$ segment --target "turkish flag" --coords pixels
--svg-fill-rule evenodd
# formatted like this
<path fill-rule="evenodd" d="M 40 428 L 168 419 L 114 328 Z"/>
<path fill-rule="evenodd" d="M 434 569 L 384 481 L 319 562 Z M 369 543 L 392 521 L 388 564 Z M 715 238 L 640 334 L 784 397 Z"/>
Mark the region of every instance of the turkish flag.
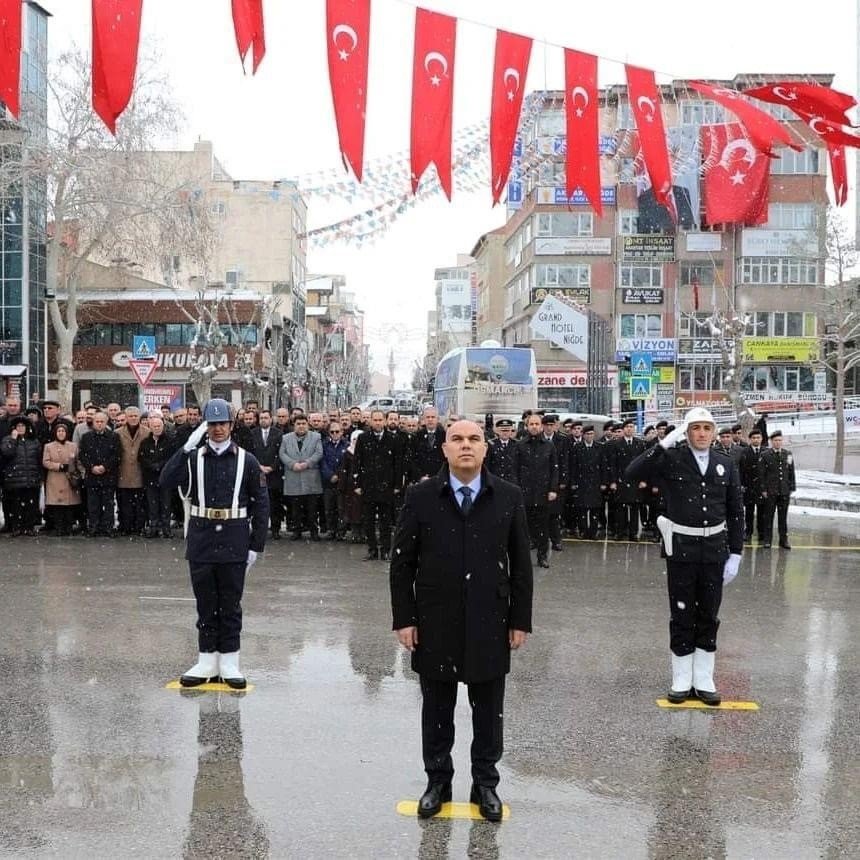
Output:
<path fill-rule="evenodd" d="M 22 0 L 0 0 L 0 99 L 17 119 L 20 112 L 20 79 L 22 24 Z"/>
<path fill-rule="evenodd" d="M 715 87 L 699 81 L 691 81 L 688 86 L 723 106 L 737 117 L 745 127 L 749 140 L 756 149 L 768 156 L 774 157 L 773 149 L 775 145 L 782 144 L 799 151 L 804 147 L 797 143 L 787 128 L 764 111 L 754 105 L 741 93 L 735 90 L 721 87 Z"/>
<path fill-rule="evenodd" d="M 744 126 L 737 123 L 702 126 L 701 139 L 704 166 L 705 170 L 703 188 L 706 219 L 709 225 L 724 223 L 740 223 L 751 225 L 766 223 L 768 216 L 769 188 L 768 184 L 769 159 L 756 150 Z"/>
<path fill-rule="evenodd" d="M 232 0 L 232 13 L 239 54 L 244 68 L 244 61 L 249 50 L 253 45 L 253 55 L 252 74 L 256 72 L 258 67 L 264 56 L 265 52 L 264 20 L 263 15 L 262 0 Z"/>
<path fill-rule="evenodd" d="M 783 81 L 744 90 L 744 94 L 769 103 L 785 106 L 800 116 L 818 116 L 840 125 L 852 125 L 844 114 L 858 103 L 853 96 L 821 85 L 801 82 L 790 82 Z"/>
<path fill-rule="evenodd" d="M 827 147 L 834 194 L 834 199 L 837 206 L 842 206 L 847 202 L 848 190 L 847 172 L 844 147 L 840 145 L 828 144 Z"/>
<path fill-rule="evenodd" d="M 602 216 L 598 121 L 599 99 L 597 84 L 598 57 L 565 48 L 565 96 L 567 141 L 566 164 L 566 192 L 569 201 L 577 188 L 581 188 L 598 217 Z"/>
<path fill-rule="evenodd" d="M 422 175 L 431 163 L 435 164 L 441 185 L 447 197 L 451 200 L 451 144 L 456 26 L 455 18 L 419 8 L 416 12 L 413 73 L 411 132 L 411 169 L 413 194 L 417 189 Z"/>
<path fill-rule="evenodd" d="M 860 136 L 849 133 L 839 124 L 833 123 L 820 116 L 811 116 L 801 114 L 809 127 L 828 145 L 860 147 Z"/>
<path fill-rule="evenodd" d="M 509 175 L 514 146 L 524 94 L 532 43 L 530 38 L 497 29 L 496 39 L 491 106 L 490 137 L 491 167 L 491 187 L 494 206 L 499 202 Z"/>
<path fill-rule="evenodd" d="M 127 106 L 133 91 L 139 43 L 142 0 L 92 0 L 92 101 L 94 109 L 111 132 L 115 134 L 117 120 Z"/>
<path fill-rule="evenodd" d="M 646 171 L 650 180 L 655 200 L 669 211 L 673 221 L 677 224 L 678 218 L 672 187 L 673 183 L 665 130 L 660 108 L 660 100 L 653 71 L 626 64 L 625 68 L 628 84 L 628 99 L 635 120 Z"/>
<path fill-rule="evenodd" d="M 362 181 L 367 92 L 370 22 L 370 0 L 327 0 L 326 13 L 329 75 L 341 153 L 345 167 L 351 167 L 358 181 Z"/>

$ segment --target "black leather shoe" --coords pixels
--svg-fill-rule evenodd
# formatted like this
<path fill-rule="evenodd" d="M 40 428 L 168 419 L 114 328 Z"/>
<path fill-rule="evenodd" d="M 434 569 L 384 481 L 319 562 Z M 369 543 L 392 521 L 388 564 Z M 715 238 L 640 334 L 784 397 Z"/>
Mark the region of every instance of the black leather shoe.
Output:
<path fill-rule="evenodd" d="M 667 700 L 673 704 L 679 704 L 694 696 L 691 689 L 684 691 L 677 691 L 670 688 L 666 696 Z"/>
<path fill-rule="evenodd" d="M 560 543 L 555 543 L 557 544 L 552 544 L 552 550 L 555 552 L 562 552 L 563 550 L 563 545 Z"/>
<path fill-rule="evenodd" d="M 379 554 L 378 550 L 369 550 L 363 560 L 364 561 L 379 560 Z"/>
<path fill-rule="evenodd" d="M 719 705 L 721 702 L 721 698 L 718 692 L 713 692 L 694 690 L 696 697 L 706 705 L 715 706 Z"/>
<path fill-rule="evenodd" d="M 247 685 L 247 680 L 243 677 L 236 677 L 234 678 L 222 678 L 222 681 L 232 689 L 241 690 L 246 689 Z"/>
<path fill-rule="evenodd" d="M 497 822 L 502 820 L 502 804 L 494 788 L 486 786 L 475 785 L 472 788 L 470 796 L 470 802 L 478 805 L 482 817 L 487 820 Z"/>
<path fill-rule="evenodd" d="M 420 798 L 418 802 L 418 815 L 422 818 L 429 818 L 437 814 L 441 809 L 443 803 L 451 801 L 452 795 L 451 783 L 429 783 L 424 793 Z"/>
<path fill-rule="evenodd" d="M 537 563 L 538 566 L 544 568 L 549 568 L 550 566 L 548 559 L 544 556 L 538 556 Z"/>
<path fill-rule="evenodd" d="M 185 688 L 196 687 L 213 680 L 213 679 L 187 675 L 180 676 L 180 685 Z"/>
<path fill-rule="evenodd" d="M 781 542 L 779 545 L 780 548 L 784 550 L 790 551 L 791 550 L 791 546 L 786 542 Z"/>

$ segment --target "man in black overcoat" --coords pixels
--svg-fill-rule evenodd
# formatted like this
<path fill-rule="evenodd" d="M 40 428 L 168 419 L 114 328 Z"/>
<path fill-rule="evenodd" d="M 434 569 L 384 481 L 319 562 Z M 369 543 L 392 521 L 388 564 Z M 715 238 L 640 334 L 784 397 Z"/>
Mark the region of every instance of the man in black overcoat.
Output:
<path fill-rule="evenodd" d="M 621 438 L 611 442 L 607 454 L 607 477 L 610 490 L 615 491 L 617 520 L 615 528 L 616 538 L 620 540 L 627 539 L 634 542 L 638 540 L 640 503 L 643 499 L 642 491 L 648 487 L 645 481 L 632 481 L 624 476 L 628 465 L 647 448 L 643 439 L 635 437 L 636 421 L 629 418 L 623 421 Z"/>
<path fill-rule="evenodd" d="M 559 415 L 552 413 L 547 413 L 542 418 L 544 438 L 551 442 L 555 447 L 558 466 L 558 488 L 556 499 L 548 505 L 549 515 L 548 529 L 550 542 L 554 553 L 563 551 L 561 528 L 563 515 L 567 498 L 570 445 L 568 437 L 558 431 L 559 421 Z"/>
<path fill-rule="evenodd" d="M 770 448 L 763 453 L 759 461 L 758 467 L 762 500 L 762 510 L 760 515 L 763 519 L 762 532 L 762 548 L 770 548 L 772 543 L 774 511 L 777 513 L 779 545 L 783 550 L 791 550 L 787 533 L 787 514 L 791 495 L 796 489 L 795 467 L 793 455 L 783 449 L 782 431 L 777 430 L 770 435 Z"/>
<path fill-rule="evenodd" d="M 600 520 L 600 514 L 603 503 L 601 467 L 603 458 L 601 448 L 595 441 L 595 430 L 593 425 L 586 425 L 583 429 L 583 440 L 570 449 L 570 491 L 576 494 L 577 519 L 582 537 L 588 540 L 594 540 L 597 536 Z"/>
<path fill-rule="evenodd" d="M 718 705 L 721 701 L 713 680 L 717 633 L 723 585 L 732 581 L 737 574 L 743 550 L 743 502 L 738 467 L 732 458 L 712 448 L 715 429 L 712 413 L 700 406 L 687 412 L 684 423 L 632 461 L 624 475 L 629 482 L 659 480 L 665 488 L 667 515 L 658 517 L 658 527 L 663 538 L 663 553 L 667 560 L 667 580 L 671 615 L 669 628 L 673 681 L 667 696 L 670 702 L 679 703 L 696 696 L 707 705 Z M 686 438 L 686 444 L 673 447 Z"/>
<path fill-rule="evenodd" d="M 284 517 L 283 488 L 283 473 L 279 453 L 283 433 L 281 429 L 273 425 L 271 411 L 264 409 L 259 414 L 259 426 L 255 426 L 251 431 L 251 453 L 253 453 L 266 477 L 269 500 L 269 512 L 272 538 L 276 540 L 281 538 L 281 529 Z"/>
<path fill-rule="evenodd" d="M 488 451 L 486 461 L 486 468 L 493 474 L 505 480 L 513 483 L 517 482 L 516 458 L 518 446 L 514 438 L 515 426 L 513 419 L 500 418 L 495 422 L 496 436 L 488 445 Z"/>
<path fill-rule="evenodd" d="M 757 531 L 759 542 L 764 544 L 764 523 L 763 500 L 761 494 L 761 479 L 759 473 L 759 462 L 763 454 L 767 450 L 762 444 L 762 432 L 754 427 L 749 433 L 749 444 L 744 446 L 739 465 L 744 498 L 745 518 L 745 540 L 751 539 L 756 523 L 756 512 L 758 512 L 758 527 Z"/>
<path fill-rule="evenodd" d="M 458 681 L 467 684 L 473 720 L 471 800 L 487 820 L 499 821 L 503 809 L 495 789 L 500 778 L 496 766 L 503 752 L 503 709 L 505 678 L 510 669 L 510 651 L 523 645 L 531 628 L 533 578 L 523 497 L 519 489 L 482 468 L 487 449 L 482 428 L 476 422 L 461 420 L 448 427 L 444 451 L 448 464 L 435 476 L 408 489 L 395 536 L 390 575 L 394 629 L 401 644 L 412 652 L 412 667 L 420 676 L 422 695 L 422 749 L 428 785 L 419 802 L 418 814 L 425 818 L 436 814 L 452 796 L 454 717 Z"/>
<path fill-rule="evenodd" d="M 445 430 L 438 424 L 438 411 L 433 407 L 427 407 L 424 411 L 425 426 L 419 430 L 411 439 L 411 450 L 409 458 L 409 477 L 412 484 L 436 475 L 444 463 L 444 456 L 442 448 L 445 438 Z"/>

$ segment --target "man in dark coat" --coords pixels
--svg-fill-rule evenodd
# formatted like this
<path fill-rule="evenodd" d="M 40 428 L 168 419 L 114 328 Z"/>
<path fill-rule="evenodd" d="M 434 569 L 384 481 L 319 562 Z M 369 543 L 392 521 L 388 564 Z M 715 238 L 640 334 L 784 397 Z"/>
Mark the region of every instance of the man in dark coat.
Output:
<path fill-rule="evenodd" d="M 594 540 L 597 536 L 600 520 L 600 510 L 603 504 L 603 496 L 601 490 L 602 449 L 595 441 L 595 430 L 593 425 L 586 425 L 583 429 L 583 440 L 572 447 L 570 455 L 570 489 L 576 498 L 576 515 L 581 535 L 588 540 Z"/>
<path fill-rule="evenodd" d="M 437 474 L 445 461 L 442 448 L 445 438 L 445 430 L 438 424 L 438 411 L 432 407 L 428 407 L 424 410 L 425 426 L 412 437 L 412 447 L 410 461 L 410 479 L 414 483 L 424 480 Z"/>
<path fill-rule="evenodd" d="M 340 471 L 342 462 L 350 442 L 344 438 L 342 426 L 338 420 L 330 421 L 328 433 L 323 442 L 323 458 L 321 462 L 321 475 L 326 523 L 329 529 L 329 540 L 342 540 L 346 529 L 346 522 L 342 514 L 342 495 L 340 491 Z"/>
<path fill-rule="evenodd" d="M 394 629 L 401 644 L 412 653 L 412 667 L 420 676 L 422 695 L 422 751 L 428 784 L 417 811 L 424 818 L 435 815 L 452 796 L 454 717 L 458 681 L 467 684 L 473 720 L 471 801 L 477 804 L 483 817 L 497 822 L 502 816 L 502 805 L 495 790 L 500 778 L 496 766 L 502 754 L 505 675 L 510 671 L 510 651 L 523 645 L 531 628 L 533 580 L 523 498 L 520 490 L 481 468 L 487 451 L 482 428 L 473 421 L 458 421 L 448 428 L 444 451 L 449 464 L 431 479 L 409 488 L 397 529 L 390 575 Z"/>
<path fill-rule="evenodd" d="M 92 430 L 84 435 L 81 439 L 79 451 L 79 460 L 84 472 L 84 484 L 86 489 L 88 531 L 89 537 L 104 536 L 115 536 L 115 498 L 120 462 L 120 443 L 116 433 L 107 429 L 108 416 L 105 412 L 97 412 L 94 417 Z"/>
<path fill-rule="evenodd" d="M 512 419 L 503 419 L 495 421 L 495 429 L 496 437 L 489 443 L 486 464 L 488 471 L 500 478 L 516 484 L 517 477 L 516 460 L 518 445 L 514 439 L 515 425 Z"/>
<path fill-rule="evenodd" d="M 370 430 L 359 437 L 355 449 L 355 493 L 362 497 L 362 509 L 368 552 L 364 560 L 388 559 L 391 546 L 391 531 L 394 513 L 394 501 L 403 483 L 402 462 L 398 455 L 398 449 L 393 436 L 385 427 L 385 417 L 382 411 L 374 410 L 370 418 Z M 377 542 L 377 516 L 379 529 L 379 541 Z"/>
<path fill-rule="evenodd" d="M 549 568 L 548 554 L 549 542 L 548 532 L 549 504 L 557 498 L 559 480 L 556 447 L 543 436 L 541 415 L 531 414 L 526 420 L 526 436 L 518 443 L 516 483 L 522 491 L 525 504 L 530 540 L 537 550 L 537 562 L 540 567 Z"/>
<path fill-rule="evenodd" d="M 762 499 L 762 514 L 764 522 L 762 529 L 763 548 L 770 548 L 772 543 L 774 511 L 777 513 L 779 542 L 780 549 L 791 550 L 787 534 L 787 514 L 791 495 L 796 489 L 795 471 L 793 455 L 783 450 L 782 432 L 778 430 L 770 435 L 770 449 L 765 451 L 760 458 L 758 466 Z"/>
<path fill-rule="evenodd" d="M 715 426 L 712 414 L 701 406 L 687 412 L 684 423 L 632 461 L 624 475 L 628 482 L 659 480 L 666 492 L 667 514 L 658 518 L 658 527 L 663 537 L 663 551 L 667 561 L 667 579 L 671 617 L 669 628 L 672 666 L 672 684 L 667 696 L 670 702 L 680 703 L 694 696 L 709 705 L 718 705 L 721 700 L 713 680 L 719 612 L 724 584 L 731 582 L 737 574 L 743 550 L 743 506 L 740 479 L 736 462 L 712 448 Z M 675 448 L 675 444 L 685 439 L 688 443 Z"/>
<path fill-rule="evenodd" d="M 198 662 L 181 676 L 180 682 L 183 687 L 193 687 L 219 677 L 233 689 L 243 689 L 248 685 L 239 665 L 242 622 L 241 602 L 246 576 L 265 546 L 269 512 L 266 477 L 254 456 L 230 441 L 231 415 L 229 404 L 219 397 L 207 402 L 202 422 L 162 469 L 160 485 L 166 488 L 178 488 L 190 502 L 186 552 L 198 616 Z M 206 434 L 205 444 L 198 448 Z"/>
<path fill-rule="evenodd" d="M 608 451 L 606 481 L 615 494 L 617 505 L 616 539 L 621 540 L 626 538 L 631 541 L 638 541 L 640 504 L 642 500 L 642 491 L 648 487 L 645 481 L 632 481 L 624 476 L 627 466 L 646 449 L 645 441 L 635 436 L 636 423 L 634 419 L 626 419 L 622 426 L 622 437 L 611 443 Z"/>
<path fill-rule="evenodd" d="M 271 411 L 263 409 L 259 414 L 259 425 L 251 429 L 251 451 L 259 463 L 263 472 L 266 476 L 269 499 L 271 533 L 274 540 L 281 539 L 281 529 L 284 517 L 282 465 L 279 456 L 279 452 L 283 434 L 279 428 L 272 425 Z"/>
<path fill-rule="evenodd" d="M 609 488 L 609 476 L 613 451 L 611 444 L 614 440 L 615 421 L 611 420 L 603 424 L 603 432 L 596 444 L 600 447 L 602 480 L 601 489 L 603 500 L 600 511 L 599 520 L 599 536 L 607 535 L 610 539 L 615 537 L 616 531 L 617 512 L 616 493 Z"/>
<path fill-rule="evenodd" d="M 745 540 L 750 540 L 752 536 L 756 522 L 756 511 L 758 511 L 758 527 L 757 531 L 759 542 L 764 544 L 764 525 L 763 502 L 761 494 L 761 480 L 759 472 L 759 462 L 766 448 L 762 447 L 762 432 L 754 427 L 749 433 L 749 445 L 745 446 L 739 463 L 740 473 L 743 490 L 745 514 Z"/>
<path fill-rule="evenodd" d="M 558 489 L 556 499 L 548 505 L 549 522 L 548 527 L 550 543 L 554 553 L 563 551 L 562 538 L 562 520 L 566 499 L 569 480 L 568 473 L 569 467 L 570 445 L 568 437 L 558 432 L 559 416 L 553 413 L 547 413 L 542 418 L 544 438 L 555 446 L 558 469 Z"/>

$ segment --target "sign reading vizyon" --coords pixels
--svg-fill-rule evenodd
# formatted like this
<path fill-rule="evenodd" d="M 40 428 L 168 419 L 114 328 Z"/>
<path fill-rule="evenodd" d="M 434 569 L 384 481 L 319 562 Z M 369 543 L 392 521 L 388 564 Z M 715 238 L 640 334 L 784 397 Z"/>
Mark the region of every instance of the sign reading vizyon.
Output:
<path fill-rule="evenodd" d="M 588 361 L 588 317 L 552 296 L 548 296 L 531 319 L 531 327 L 534 333 L 551 341 L 583 361 Z"/>

